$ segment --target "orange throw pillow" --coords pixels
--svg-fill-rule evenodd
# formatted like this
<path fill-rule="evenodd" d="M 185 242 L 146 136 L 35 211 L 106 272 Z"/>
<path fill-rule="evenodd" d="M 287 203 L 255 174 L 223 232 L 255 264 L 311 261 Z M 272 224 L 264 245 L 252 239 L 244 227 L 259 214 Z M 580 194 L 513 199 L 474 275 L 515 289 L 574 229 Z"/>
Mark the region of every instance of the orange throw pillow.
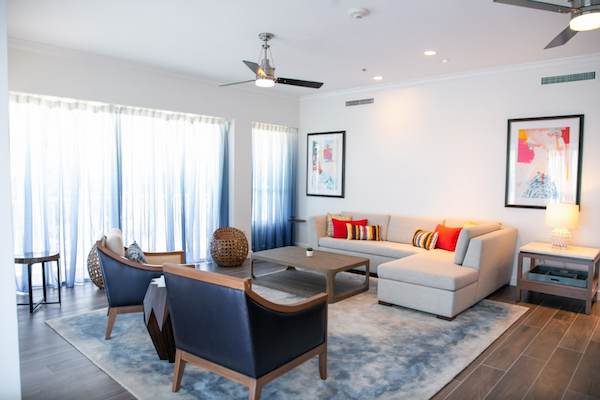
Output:
<path fill-rule="evenodd" d="M 333 229 L 333 238 L 339 238 L 348 239 L 348 234 L 346 224 L 348 223 L 352 225 L 365 226 L 367 225 L 367 219 L 361 220 L 351 221 L 347 221 L 339 220 L 335 219 L 332 219 Z"/>
<path fill-rule="evenodd" d="M 452 228 L 446 227 L 442 225 L 438 225 L 434 231 L 439 233 L 437 242 L 436 247 L 453 252 L 455 251 L 456 246 L 460 232 L 463 228 Z"/>

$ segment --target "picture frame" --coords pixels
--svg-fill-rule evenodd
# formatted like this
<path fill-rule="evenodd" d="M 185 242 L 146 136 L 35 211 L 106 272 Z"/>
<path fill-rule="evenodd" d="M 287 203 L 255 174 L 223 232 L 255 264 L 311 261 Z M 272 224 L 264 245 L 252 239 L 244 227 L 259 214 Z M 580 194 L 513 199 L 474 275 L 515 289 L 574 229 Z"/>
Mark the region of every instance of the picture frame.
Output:
<path fill-rule="evenodd" d="M 505 207 L 515 207 L 545 209 L 548 203 L 568 203 L 580 205 L 581 170 L 582 164 L 583 134 L 584 115 L 571 115 L 534 118 L 508 119 L 508 130 L 505 199 Z"/>
<path fill-rule="evenodd" d="M 307 134 L 307 169 L 306 190 L 307 196 L 314 196 L 335 197 L 344 198 L 345 174 L 345 131 L 337 131 L 335 132 L 313 133 Z"/>

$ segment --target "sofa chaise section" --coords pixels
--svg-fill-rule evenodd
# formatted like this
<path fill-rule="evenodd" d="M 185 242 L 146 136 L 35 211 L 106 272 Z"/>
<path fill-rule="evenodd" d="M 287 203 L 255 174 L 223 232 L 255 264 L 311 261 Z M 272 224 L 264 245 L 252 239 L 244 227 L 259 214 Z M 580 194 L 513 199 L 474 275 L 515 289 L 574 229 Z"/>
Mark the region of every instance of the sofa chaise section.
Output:
<path fill-rule="evenodd" d="M 352 216 L 353 220 L 368 219 L 368 225 L 381 225 L 381 241 L 350 240 L 327 237 L 327 215 L 309 217 L 309 245 L 315 249 L 369 258 L 372 273 L 379 275 L 378 298 L 381 304 L 393 304 L 435 314 L 450 319 L 495 291 L 509 282 L 512 274 L 516 244 L 517 230 L 492 222 L 376 214 L 343 211 L 340 216 Z M 461 229 L 454 252 L 441 249 L 426 250 L 412 245 L 412 240 L 417 229 L 433 232 L 438 225 Z"/>

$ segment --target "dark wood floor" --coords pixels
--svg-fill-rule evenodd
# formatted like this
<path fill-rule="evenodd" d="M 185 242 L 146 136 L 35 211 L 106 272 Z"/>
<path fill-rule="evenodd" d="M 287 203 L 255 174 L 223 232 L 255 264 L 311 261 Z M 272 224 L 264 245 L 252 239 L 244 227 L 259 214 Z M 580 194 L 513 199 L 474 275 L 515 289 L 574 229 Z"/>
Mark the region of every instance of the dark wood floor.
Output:
<path fill-rule="evenodd" d="M 476 360 L 435 396 L 434 400 L 447 399 L 560 399 L 570 400 L 600 399 L 600 306 L 595 303 L 590 316 L 582 314 L 583 302 L 547 295 L 524 292 L 523 300 L 520 304 L 529 307 L 529 311 Z M 21 367 L 22 399 L 105 399 L 122 400 L 135 398 L 46 325 L 45 320 L 78 314 L 107 306 L 105 294 L 90 282 L 80 286 L 62 290 L 63 305 L 42 305 L 31 315 L 26 305 L 18 308 Z M 211 264 L 204 264 L 201 268 L 239 277 L 249 277 L 249 266 L 246 262 L 242 267 L 230 268 L 215 267 Z M 515 287 L 507 286 L 493 294 L 488 298 L 515 304 Z M 257 275 L 276 271 L 283 267 L 257 262 L 254 267 Z M 55 296 L 57 291 L 49 290 L 50 296 Z"/>

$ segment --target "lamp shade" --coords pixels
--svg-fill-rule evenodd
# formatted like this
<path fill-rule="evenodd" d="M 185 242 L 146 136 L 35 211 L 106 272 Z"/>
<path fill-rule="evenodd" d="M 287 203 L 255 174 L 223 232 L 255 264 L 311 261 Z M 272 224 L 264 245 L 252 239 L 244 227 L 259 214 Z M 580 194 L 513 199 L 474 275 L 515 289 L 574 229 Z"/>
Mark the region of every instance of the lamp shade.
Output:
<path fill-rule="evenodd" d="M 591 5 L 584 8 L 586 9 L 572 14 L 572 18 L 570 21 L 570 28 L 575 31 L 585 31 L 592 30 L 600 28 L 600 5 Z"/>
<path fill-rule="evenodd" d="M 546 204 L 545 225 L 549 227 L 569 229 L 577 229 L 579 220 L 579 206 L 574 204 Z"/>

